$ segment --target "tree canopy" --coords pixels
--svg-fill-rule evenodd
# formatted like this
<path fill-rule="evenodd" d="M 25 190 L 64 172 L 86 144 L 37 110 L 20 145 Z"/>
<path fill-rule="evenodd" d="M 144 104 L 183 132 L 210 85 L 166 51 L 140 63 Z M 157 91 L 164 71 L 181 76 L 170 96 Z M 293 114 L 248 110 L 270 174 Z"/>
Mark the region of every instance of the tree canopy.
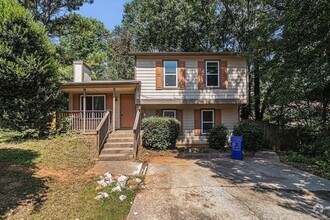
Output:
<path fill-rule="evenodd" d="M 17 0 L 20 4 L 30 11 L 34 19 L 42 24 L 48 31 L 52 36 L 56 36 L 60 35 L 61 26 L 65 25 L 69 26 L 72 20 L 68 19 L 68 17 L 64 16 L 66 12 L 70 12 L 78 10 L 85 3 L 89 3 L 89 4 L 93 3 L 93 0 L 32 0 L 34 1 L 28 0 Z"/>
<path fill-rule="evenodd" d="M 4 128 L 8 128 L 20 131 L 27 129 L 35 129 L 41 132 L 47 130 L 47 124 L 50 118 L 50 112 L 55 111 L 58 93 L 58 77 L 57 73 L 58 63 L 55 56 L 55 48 L 49 40 L 45 28 L 40 25 L 33 20 L 28 11 L 15 1 L 7 0 L 0 0 L 0 82 L 0 125 Z"/>
<path fill-rule="evenodd" d="M 195 0 L 190 1 L 186 0 L 153 0 L 149 1 L 139 0 L 135 0 L 126 4 L 123 20 L 123 24 L 129 29 L 133 37 L 136 49 L 140 51 L 217 51 L 221 50 L 225 47 L 224 42 L 226 42 L 226 35 L 224 31 L 224 24 L 221 18 L 222 9 L 216 0 L 205 1 Z"/>
<path fill-rule="evenodd" d="M 94 75 L 94 79 L 105 79 L 108 75 L 107 63 L 109 62 L 112 53 L 111 34 L 109 30 L 105 28 L 104 24 L 96 19 L 83 17 L 77 14 L 71 14 L 65 17 L 68 20 L 72 20 L 71 25 L 62 27 L 61 30 L 62 35 L 58 38 L 57 49 L 60 56 L 59 58 L 62 65 L 64 77 L 67 81 L 72 79 L 72 62 L 75 60 L 85 60 L 91 67 Z"/>

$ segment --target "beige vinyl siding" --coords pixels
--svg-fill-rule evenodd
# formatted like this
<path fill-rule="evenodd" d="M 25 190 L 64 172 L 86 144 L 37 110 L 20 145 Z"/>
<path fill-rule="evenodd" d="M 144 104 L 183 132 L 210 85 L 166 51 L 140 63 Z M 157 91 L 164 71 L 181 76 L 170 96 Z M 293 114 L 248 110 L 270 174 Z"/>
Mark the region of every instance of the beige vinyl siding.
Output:
<path fill-rule="evenodd" d="M 225 58 L 228 62 L 228 89 L 210 89 L 198 90 L 197 73 L 198 69 L 197 68 L 198 60 L 204 60 L 195 58 L 193 59 L 186 58 L 186 78 L 187 82 L 185 90 L 173 89 L 156 90 L 156 74 L 155 65 L 156 61 L 161 59 L 137 59 L 136 66 L 136 80 L 141 81 L 141 99 L 142 105 L 144 100 L 152 99 L 153 100 L 169 100 L 178 99 L 182 100 L 187 99 L 193 99 L 197 100 L 206 99 L 238 99 L 245 103 L 247 102 L 247 87 L 246 64 L 244 60 L 236 58 Z"/>
<path fill-rule="evenodd" d="M 184 136 L 189 137 L 194 136 L 194 109 L 184 109 L 183 112 L 183 132 Z"/>
<path fill-rule="evenodd" d="M 143 117 L 148 117 L 156 115 L 156 109 L 183 109 L 183 135 L 179 139 L 177 143 L 179 145 L 187 145 L 191 144 L 206 145 L 207 141 L 205 136 L 194 136 L 194 109 L 221 109 L 221 123 L 228 128 L 229 134 L 231 136 L 234 126 L 238 123 L 239 119 L 238 110 L 238 105 L 146 105 L 142 106 Z"/>
<path fill-rule="evenodd" d="M 233 106 L 232 108 L 228 108 L 222 109 L 221 114 L 221 124 L 222 124 L 227 127 L 230 135 L 232 134 L 234 127 L 239 121 L 239 119 L 238 106 Z"/>

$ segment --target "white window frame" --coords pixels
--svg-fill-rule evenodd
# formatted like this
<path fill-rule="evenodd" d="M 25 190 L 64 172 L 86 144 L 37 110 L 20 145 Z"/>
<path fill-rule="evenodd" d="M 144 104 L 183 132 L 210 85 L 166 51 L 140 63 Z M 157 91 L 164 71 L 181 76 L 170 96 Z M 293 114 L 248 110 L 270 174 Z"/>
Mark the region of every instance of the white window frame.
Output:
<path fill-rule="evenodd" d="M 104 111 L 106 111 L 106 96 L 104 95 L 86 95 L 86 99 L 88 97 L 92 97 L 92 110 L 85 110 L 88 111 L 103 111 L 101 110 L 94 110 L 94 97 L 98 97 L 102 96 L 104 99 Z M 80 111 L 83 111 L 83 96 L 85 95 L 80 95 Z"/>
<path fill-rule="evenodd" d="M 201 110 L 201 126 L 202 134 L 206 134 L 208 133 L 204 132 L 204 128 L 203 123 L 211 123 L 212 121 L 212 127 L 214 127 L 215 119 L 215 111 L 211 109 L 204 109 L 206 110 Z M 207 111 L 212 112 L 212 119 L 214 120 L 210 121 L 204 121 L 203 114 L 203 112 L 209 112 Z"/>
<path fill-rule="evenodd" d="M 174 118 L 176 118 L 177 114 L 176 115 L 176 110 L 171 109 L 167 109 L 162 111 L 163 115 L 162 113 L 163 117 L 165 117 L 165 112 L 173 112 L 174 114 Z"/>
<path fill-rule="evenodd" d="M 208 88 L 218 88 L 220 85 L 220 63 L 221 62 L 217 61 L 208 60 L 210 61 L 205 61 L 205 66 L 206 86 Z M 214 63 L 216 62 L 218 65 L 218 73 L 216 74 L 209 74 L 207 71 L 207 67 L 208 63 Z M 218 77 L 218 85 L 216 86 L 208 86 L 208 78 L 207 76 L 209 75 L 217 75 Z"/>
<path fill-rule="evenodd" d="M 178 84 L 178 61 L 174 60 L 164 60 L 163 63 L 163 87 L 166 88 L 177 88 Z M 166 75 L 173 75 L 175 74 L 165 74 L 165 69 L 166 71 L 165 64 L 167 62 L 174 62 L 176 63 L 176 67 L 175 76 L 176 82 L 175 86 L 166 86 L 165 81 L 165 79 Z"/>

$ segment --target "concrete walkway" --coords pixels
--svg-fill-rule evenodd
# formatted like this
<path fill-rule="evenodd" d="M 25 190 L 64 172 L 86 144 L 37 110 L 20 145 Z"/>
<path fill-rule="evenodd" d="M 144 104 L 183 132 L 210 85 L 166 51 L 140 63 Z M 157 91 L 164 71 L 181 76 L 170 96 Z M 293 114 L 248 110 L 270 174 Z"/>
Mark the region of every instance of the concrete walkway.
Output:
<path fill-rule="evenodd" d="M 242 161 L 233 160 L 228 157 L 195 160 L 197 159 L 157 158 L 151 161 L 146 178 L 147 189 L 140 192 L 136 197 L 127 219 L 326 219 L 330 217 L 330 181 L 312 175 L 280 163 L 276 155 L 269 152 L 263 152 L 254 157 L 246 158 Z"/>

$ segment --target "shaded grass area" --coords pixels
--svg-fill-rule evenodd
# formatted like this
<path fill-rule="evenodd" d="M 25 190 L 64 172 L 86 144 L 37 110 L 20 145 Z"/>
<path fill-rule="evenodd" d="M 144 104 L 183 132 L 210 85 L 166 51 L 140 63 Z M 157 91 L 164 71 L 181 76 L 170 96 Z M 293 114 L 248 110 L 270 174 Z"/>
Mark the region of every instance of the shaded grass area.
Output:
<path fill-rule="evenodd" d="M 110 187 L 106 187 L 100 191 L 109 193 L 109 198 L 104 198 L 100 200 L 96 200 L 93 198 L 97 195 L 95 179 L 76 179 L 75 181 L 54 184 L 52 188 L 53 192 L 48 196 L 47 202 L 41 207 L 40 211 L 30 216 L 34 219 L 123 219 L 128 215 L 131 205 L 131 203 L 135 197 L 136 191 L 123 190 L 121 193 L 111 193 Z M 123 201 L 118 200 L 120 195 L 126 195 L 127 199 Z"/>
<path fill-rule="evenodd" d="M 308 157 L 301 154 L 297 152 L 287 152 L 286 154 L 282 153 L 280 156 L 281 163 L 282 162 L 297 168 L 313 174 L 330 180 L 330 159 L 325 156 Z"/>
<path fill-rule="evenodd" d="M 76 135 L 72 135 L 43 140 L 19 140 L 15 138 L 15 133 L 11 133 L 0 131 L 0 219 L 73 219 L 77 218 L 82 219 L 124 219 L 130 210 L 130 203 L 135 197 L 136 191 L 124 191 L 120 194 L 116 193 L 111 194 L 110 198 L 98 201 L 93 198 L 98 194 L 95 189 L 97 177 L 84 175 L 95 163 L 95 148 L 94 150 L 95 139 Z M 119 201 L 119 195 L 126 194 L 128 198 L 124 202 Z M 103 190 L 111 191 L 107 188 Z"/>

